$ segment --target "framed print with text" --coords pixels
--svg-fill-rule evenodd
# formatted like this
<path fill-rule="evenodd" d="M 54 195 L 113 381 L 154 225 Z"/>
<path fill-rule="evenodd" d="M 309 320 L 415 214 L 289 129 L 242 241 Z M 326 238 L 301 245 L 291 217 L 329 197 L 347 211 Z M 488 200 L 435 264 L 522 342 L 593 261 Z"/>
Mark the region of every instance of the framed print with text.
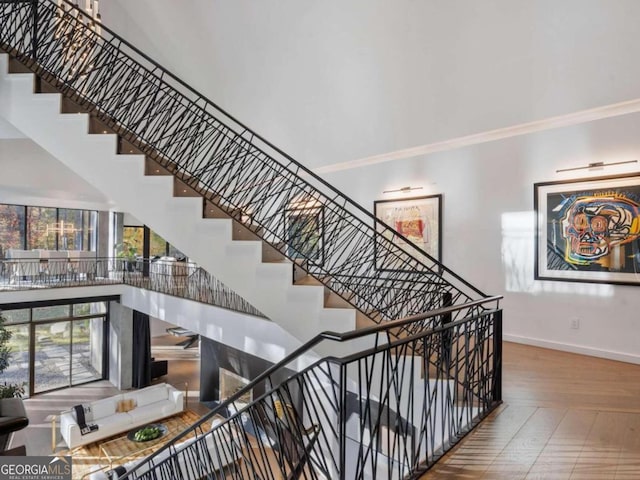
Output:
<path fill-rule="evenodd" d="M 416 256 L 421 260 L 428 264 L 432 263 L 420 252 L 425 252 L 440 263 L 441 257 L 441 222 L 442 194 L 402 199 L 374 201 L 374 216 L 420 248 Z M 378 225 L 377 229 L 398 246 L 404 247 L 407 242 Z"/>
<path fill-rule="evenodd" d="M 640 284 L 640 174 L 624 175 L 534 184 L 534 207 L 536 215 L 535 279 L 624 284 Z"/>

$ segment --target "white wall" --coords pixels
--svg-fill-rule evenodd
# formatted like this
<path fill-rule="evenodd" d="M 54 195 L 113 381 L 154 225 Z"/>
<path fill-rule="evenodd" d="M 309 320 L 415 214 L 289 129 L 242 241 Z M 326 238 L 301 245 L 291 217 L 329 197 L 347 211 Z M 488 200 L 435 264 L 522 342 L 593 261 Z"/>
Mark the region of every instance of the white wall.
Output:
<path fill-rule="evenodd" d="M 180 326 L 219 342 L 271 362 L 276 363 L 300 347 L 301 342 L 284 330 L 276 323 L 268 320 L 210 305 L 121 284 L 97 286 L 0 292 L 0 305 L 7 303 L 41 301 L 54 299 L 92 297 L 104 295 L 121 295 L 121 302 L 110 302 L 110 381 L 119 388 L 130 388 L 131 380 L 132 336 L 132 311 L 137 310 L 151 316 L 152 336 L 167 333 L 163 329 L 170 326 Z M 318 359 L 316 353 L 310 352 L 289 366 L 293 369 L 302 369 Z"/>
<path fill-rule="evenodd" d="M 132 385 L 132 370 L 133 348 L 132 338 L 133 334 L 133 310 L 113 300 L 110 305 L 109 340 L 109 381 L 120 390 L 130 389 Z"/>
<path fill-rule="evenodd" d="M 0 118 L 0 139 L 15 139 L 24 138 L 24 135 L 3 118 Z"/>
<path fill-rule="evenodd" d="M 69 208 L 108 210 L 115 206 L 105 196 L 39 146 L 29 139 L 0 139 L 0 203 L 8 203 Z"/>
<path fill-rule="evenodd" d="M 640 97 L 639 28 L 640 3 L 635 0 L 555 0 L 413 1 L 354 0 L 350 2 L 249 1 L 177 2 L 170 0 L 113 0 L 102 5 L 104 23 L 114 28 L 180 76 L 309 166 L 338 162 Z M 505 293 L 505 331 L 508 337 L 634 361 L 640 359 L 640 328 L 634 324 L 636 287 L 533 281 L 533 182 L 560 179 L 555 169 L 600 160 L 624 160 L 638 156 L 638 114 L 508 139 L 430 156 L 326 175 L 327 179 L 368 207 L 388 187 L 423 184 L 427 193 L 444 193 L 444 263 L 490 294 Z M 581 318 L 581 329 L 569 330 L 571 317 Z"/>
<path fill-rule="evenodd" d="M 183 327 L 211 339 L 271 362 L 277 363 L 300 346 L 300 341 L 284 330 L 277 323 L 264 319 L 201 303 L 132 287 L 124 286 L 121 299 L 122 304 L 147 314 L 157 319 Z M 291 369 L 302 369 L 318 358 L 312 351 L 309 354 L 299 359 L 297 363 L 291 365 Z"/>
<path fill-rule="evenodd" d="M 417 195 L 443 193 L 443 259 L 445 264 L 488 294 L 504 294 L 504 329 L 507 339 L 640 363 L 640 326 L 637 321 L 639 287 L 544 281 L 534 281 L 534 238 L 533 183 L 640 170 L 640 164 L 608 168 L 603 171 L 589 171 L 555 174 L 556 169 L 585 165 L 597 161 L 613 162 L 640 158 L 640 113 L 581 125 L 543 132 L 404 161 L 386 163 L 362 169 L 353 169 L 325 175 L 329 181 L 372 210 L 373 200 L 394 198 L 382 191 L 407 185 L 425 187 Z M 580 329 L 570 329 L 571 318 L 580 319 Z"/>
<path fill-rule="evenodd" d="M 348 2 L 301 2 L 294 0 L 190 2 L 189 6 L 169 0 L 114 0 L 103 5 L 103 20 L 110 26 L 277 145 L 311 167 L 340 162 L 597 107 L 640 97 L 639 28 L 640 3 L 635 0 L 556 0 L 414 1 L 355 0 Z M 635 321 L 638 291 L 636 287 L 533 281 L 533 183 L 570 177 L 556 174 L 555 169 L 603 160 L 610 161 L 638 158 L 640 117 L 636 114 L 522 136 L 428 156 L 324 175 L 329 181 L 369 208 L 386 188 L 424 184 L 424 193 L 444 193 L 444 263 L 490 294 L 504 294 L 506 338 L 626 360 L 640 362 L 640 328 Z M 580 330 L 569 329 L 569 318 L 580 318 Z M 626 171 L 624 166 L 603 173 Z"/>
<path fill-rule="evenodd" d="M 170 323 L 166 321 L 161 320 L 157 318 L 151 317 L 150 320 L 150 337 L 157 337 L 167 335 L 167 329 L 176 327 L 175 323 Z"/>
<path fill-rule="evenodd" d="M 276 144 L 309 166 L 345 161 L 640 97 L 640 31 L 637 27 L 640 7 L 638 0 L 484 0 L 480 3 L 466 0 L 395 0 L 305 1 L 293 0 L 231 1 L 115 0 L 102 2 L 103 22 Z"/>

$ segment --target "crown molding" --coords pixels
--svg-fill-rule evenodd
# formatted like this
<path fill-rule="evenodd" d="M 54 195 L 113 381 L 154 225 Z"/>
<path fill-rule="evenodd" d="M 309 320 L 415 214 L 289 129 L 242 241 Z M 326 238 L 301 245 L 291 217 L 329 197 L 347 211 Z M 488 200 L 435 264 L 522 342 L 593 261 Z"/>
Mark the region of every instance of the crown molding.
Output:
<path fill-rule="evenodd" d="M 640 99 L 632 100 L 558 116 L 550 117 L 545 119 L 460 137 L 367 157 L 363 158 L 324 166 L 313 169 L 314 173 L 320 174 L 364 167 L 381 163 L 406 159 L 438 152 L 447 151 L 522 135 L 565 127 L 628 114 L 640 112 Z"/>

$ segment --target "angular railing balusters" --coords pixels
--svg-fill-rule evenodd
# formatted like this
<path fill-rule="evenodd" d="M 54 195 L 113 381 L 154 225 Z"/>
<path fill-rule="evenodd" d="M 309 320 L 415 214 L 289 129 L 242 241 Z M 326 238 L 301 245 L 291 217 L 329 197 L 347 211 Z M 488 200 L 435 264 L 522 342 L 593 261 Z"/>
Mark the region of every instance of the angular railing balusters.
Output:
<path fill-rule="evenodd" d="M 257 233 L 285 256 L 294 257 L 300 266 L 356 308 L 378 322 L 418 314 L 438 303 L 438 298 L 449 292 L 459 304 L 485 295 L 426 254 L 306 168 L 255 133 L 105 27 L 92 28 L 92 20 L 65 0 L 60 7 L 48 0 L 0 3 L 0 44 L 21 62 L 88 111 L 109 128 L 146 154 L 235 219 Z M 296 204 L 317 203 L 323 214 L 321 253 L 313 250 L 297 252 L 290 246 L 304 243 L 306 230 L 288 228 L 288 214 Z M 31 35 L 32 4 L 37 7 L 36 35 Z M 32 57 L 31 38 L 38 38 L 37 58 Z"/>
<path fill-rule="evenodd" d="M 265 316 L 247 301 L 228 288 L 223 283 L 192 262 L 177 262 L 161 266 L 153 260 L 141 259 L 134 261 L 136 268 L 131 271 L 127 267 L 128 261 L 116 257 L 98 258 L 70 258 L 41 260 L 37 258 L 33 259 L 10 259 L 0 260 L 0 292 L 7 291 L 117 284 L 125 284 L 200 302 L 260 317 Z M 149 276 L 143 275 L 145 264 L 156 268 L 149 268 Z M 178 273 L 174 274 L 174 268 Z"/>
<path fill-rule="evenodd" d="M 162 449 L 144 460 L 127 464 L 128 471 L 123 478 L 152 480 L 159 478 L 210 478 L 274 480 L 284 478 L 325 479 L 416 479 L 499 404 L 500 399 L 495 397 L 496 381 L 500 376 L 501 364 L 494 359 L 500 355 L 501 311 L 489 309 L 497 298 L 439 310 L 428 315 L 387 323 L 368 329 L 341 334 L 326 332 L 316 337 L 227 399 Z M 321 342 L 355 343 L 346 357 L 323 359 L 279 382 L 289 365 Z M 405 328 L 419 332 L 406 338 L 392 340 L 387 330 L 413 324 L 434 324 L 434 318 L 446 316 L 457 319 L 443 327 L 433 329 Z M 445 340 L 463 347 L 453 349 L 443 370 L 443 349 L 432 350 L 426 345 L 441 345 Z M 241 401 L 252 392 L 255 399 L 246 405 Z M 220 422 L 209 429 L 211 419 L 218 416 Z M 220 464 L 227 464 L 226 469 L 215 471 Z"/>
<path fill-rule="evenodd" d="M 223 404 L 241 410 L 208 434 L 203 427 L 210 415 L 166 447 L 172 457 L 162 461 L 159 453 L 142 467 L 128 475 L 132 478 L 211 476 L 212 455 L 219 459 L 241 452 L 244 462 L 225 472 L 231 478 L 273 478 L 297 474 L 304 478 L 414 478 L 500 401 L 501 335 L 501 311 L 491 309 L 497 298 L 469 301 L 485 295 L 291 158 L 105 27 L 91 29 L 84 14 L 65 1 L 61 9 L 48 0 L 0 2 L 0 47 L 126 140 L 273 246 L 358 309 L 382 325 L 371 329 L 343 334 L 327 333 L 314 339 L 247 387 L 245 393 L 262 382 L 268 385 L 267 392 L 248 405 L 238 405 L 241 391 Z M 350 341 L 374 334 L 373 347 L 340 359 L 325 359 L 279 384 L 271 375 L 321 341 Z M 287 214 L 298 205 L 322 208 L 323 225 L 320 261 L 311 254 L 294 249 L 308 239 L 305 228 L 291 228 Z M 274 454 L 272 445 L 249 443 L 242 414 L 269 433 L 282 447 Z M 276 400 L 289 402 L 294 413 L 279 417 Z M 189 434 L 201 435 L 190 447 L 180 449 L 179 441 Z M 217 435 L 218 442 L 204 448 L 207 438 Z M 365 382 L 358 387 L 349 382 L 358 376 Z M 284 438 L 292 439 L 293 448 L 285 448 Z M 417 379 L 417 361 L 423 376 Z M 442 308 L 426 315 L 425 310 Z"/>

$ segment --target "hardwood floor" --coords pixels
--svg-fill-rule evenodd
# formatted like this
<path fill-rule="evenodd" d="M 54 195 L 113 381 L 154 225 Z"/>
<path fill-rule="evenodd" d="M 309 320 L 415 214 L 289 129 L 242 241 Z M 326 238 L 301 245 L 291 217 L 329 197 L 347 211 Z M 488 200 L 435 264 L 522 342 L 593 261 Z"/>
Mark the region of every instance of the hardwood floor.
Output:
<path fill-rule="evenodd" d="M 591 480 L 640 479 L 640 366 L 505 342 L 504 347 L 504 361 L 503 404 L 434 467 L 420 478 L 425 480 L 438 479 L 544 480 L 579 479 Z"/>
<path fill-rule="evenodd" d="M 510 343 L 504 343 L 504 361 L 503 404 L 421 479 L 559 480 L 563 479 L 578 480 L 640 479 L 640 366 Z M 107 381 L 34 397 L 26 402 L 32 424 L 17 436 L 18 444 L 26 444 L 29 455 L 50 454 L 50 424 L 47 416 L 73 404 L 77 399 L 89 400 L 110 395 L 117 392 Z M 168 382 L 182 386 L 186 380 L 190 386 L 190 409 L 206 409 L 197 402 L 199 386 L 196 352 L 172 348 L 176 338 L 155 340 L 154 355 L 158 358 L 172 358 Z"/>

